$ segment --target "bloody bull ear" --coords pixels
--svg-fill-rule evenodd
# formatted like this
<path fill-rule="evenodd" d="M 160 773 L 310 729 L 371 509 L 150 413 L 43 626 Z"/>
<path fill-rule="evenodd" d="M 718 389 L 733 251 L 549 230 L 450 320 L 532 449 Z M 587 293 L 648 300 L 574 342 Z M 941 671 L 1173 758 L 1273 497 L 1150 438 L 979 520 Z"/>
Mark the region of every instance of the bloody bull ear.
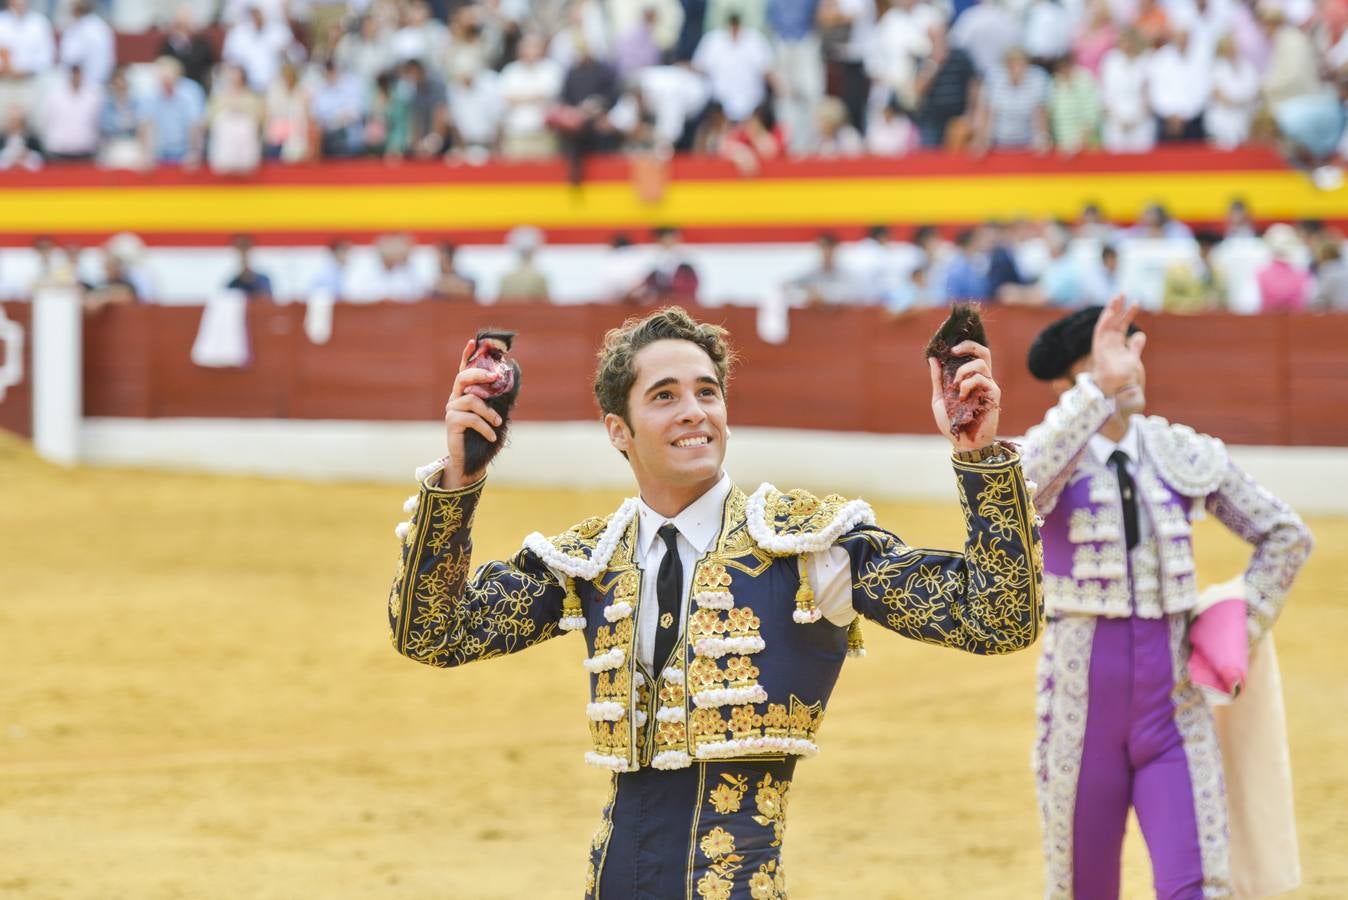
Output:
<path fill-rule="evenodd" d="M 953 379 L 960 367 L 976 357 L 969 355 L 955 355 L 951 349 L 965 341 L 972 341 L 987 347 L 987 339 L 980 313 L 974 305 L 956 305 L 928 344 L 924 355 L 936 359 L 941 368 L 942 393 L 952 435 L 959 437 L 963 431 L 976 432 L 978 422 L 990 403 L 985 391 L 977 390 L 962 400 Z"/>
<path fill-rule="evenodd" d="M 464 432 L 464 472 L 475 473 L 482 471 L 506 443 L 512 411 L 520 390 L 521 377 L 519 363 L 507 356 L 516 333 L 502 330 L 480 330 L 476 335 L 468 366 L 492 372 L 496 376 L 492 382 L 469 385 L 464 391 L 480 398 L 501 417 L 501 423 L 495 427 L 496 439 L 490 442 L 473 430 Z"/>

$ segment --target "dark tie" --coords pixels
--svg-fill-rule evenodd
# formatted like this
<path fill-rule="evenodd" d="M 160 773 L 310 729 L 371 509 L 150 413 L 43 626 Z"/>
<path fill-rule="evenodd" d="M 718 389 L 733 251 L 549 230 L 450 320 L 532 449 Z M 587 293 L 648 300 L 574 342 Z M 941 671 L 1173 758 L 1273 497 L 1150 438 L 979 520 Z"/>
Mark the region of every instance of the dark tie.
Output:
<path fill-rule="evenodd" d="M 1116 471 L 1122 503 L 1126 544 L 1129 550 L 1133 549 L 1139 541 L 1139 526 L 1135 483 L 1128 470 L 1129 456 L 1124 451 L 1116 449 L 1109 457 L 1109 461 Z"/>
<path fill-rule="evenodd" d="M 653 667 L 658 678 L 675 646 L 679 632 L 682 594 L 683 570 L 676 543 L 679 530 L 671 523 L 667 523 L 659 529 L 658 534 L 665 543 L 666 551 L 658 570 L 656 584 L 659 611 L 654 652 Z"/>

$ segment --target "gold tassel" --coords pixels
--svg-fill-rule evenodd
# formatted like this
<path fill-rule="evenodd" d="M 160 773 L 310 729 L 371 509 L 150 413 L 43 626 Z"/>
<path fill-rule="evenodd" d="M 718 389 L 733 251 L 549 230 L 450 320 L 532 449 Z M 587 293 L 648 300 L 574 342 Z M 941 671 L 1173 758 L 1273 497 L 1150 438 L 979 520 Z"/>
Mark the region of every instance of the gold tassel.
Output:
<path fill-rule="evenodd" d="M 860 658 L 866 655 L 861 624 L 861 616 L 857 615 L 850 624 L 848 634 L 848 643 L 847 656 L 854 658 Z"/>
<path fill-rule="evenodd" d="M 810 623 L 818 621 L 822 615 L 815 603 L 815 597 L 809 579 L 806 557 L 802 554 L 798 556 L 799 585 L 795 597 L 796 609 L 793 614 L 793 619 L 799 623 Z"/>
<path fill-rule="evenodd" d="M 575 589 L 574 579 L 567 576 L 564 580 L 563 616 L 560 626 L 562 630 L 573 630 L 584 629 L 586 622 L 584 618 L 580 599 Z"/>

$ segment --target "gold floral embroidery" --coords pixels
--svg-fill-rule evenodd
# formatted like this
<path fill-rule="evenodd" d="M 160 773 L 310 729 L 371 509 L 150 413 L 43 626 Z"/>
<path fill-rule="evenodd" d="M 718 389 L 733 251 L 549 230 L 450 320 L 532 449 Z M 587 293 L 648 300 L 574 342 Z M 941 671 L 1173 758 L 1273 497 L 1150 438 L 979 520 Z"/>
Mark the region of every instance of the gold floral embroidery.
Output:
<path fill-rule="evenodd" d="M 698 881 L 697 888 L 699 896 L 708 900 L 729 900 L 733 886 L 733 882 L 710 870 Z"/>
<path fill-rule="evenodd" d="M 733 835 L 720 826 L 716 826 L 703 836 L 699 845 L 703 854 L 709 858 L 714 859 L 734 853 L 735 849 L 735 839 Z"/>
<path fill-rule="evenodd" d="M 784 871 L 778 860 L 771 860 L 759 867 L 758 871 L 752 876 L 749 883 L 750 895 L 753 900 L 777 900 L 786 896 Z"/>
<path fill-rule="evenodd" d="M 748 778 L 728 773 L 722 773 L 721 777 L 725 783 L 716 785 L 709 793 L 708 800 L 718 814 L 726 815 L 740 812 L 742 800 L 748 789 Z"/>
<path fill-rule="evenodd" d="M 783 834 L 790 781 L 784 780 L 774 781 L 771 773 L 765 773 L 763 779 L 758 782 L 754 802 L 759 814 L 753 817 L 754 822 L 773 829 L 774 839 L 770 846 L 777 847 L 781 845 Z"/>
<path fill-rule="evenodd" d="M 736 852 L 734 835 L 718 825 L 703 835 L 699 843 L 702 854 L 712 861 L 707 872 L 698 880 L 697 887 L 699 896 L 712 900 L 728 900 L 733 889 L 734 874 L 742 867 L 743 857 Z"/>

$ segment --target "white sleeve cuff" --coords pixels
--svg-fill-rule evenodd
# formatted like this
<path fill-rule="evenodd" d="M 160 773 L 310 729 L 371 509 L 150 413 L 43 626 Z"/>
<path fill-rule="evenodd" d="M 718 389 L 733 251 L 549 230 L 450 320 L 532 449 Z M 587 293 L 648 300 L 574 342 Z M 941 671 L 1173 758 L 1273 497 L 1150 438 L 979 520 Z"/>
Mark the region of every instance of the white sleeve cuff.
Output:
<path fill-rule="evenodd" d="M 841 627 L 849 626 L 857 614 L 852 604 L 851 560 L 846 550 L 835 545 L 824 550 L 808 554 L 806 558 L 808 574 L 815 597 L 815 603 L 824 618 Z"/>

